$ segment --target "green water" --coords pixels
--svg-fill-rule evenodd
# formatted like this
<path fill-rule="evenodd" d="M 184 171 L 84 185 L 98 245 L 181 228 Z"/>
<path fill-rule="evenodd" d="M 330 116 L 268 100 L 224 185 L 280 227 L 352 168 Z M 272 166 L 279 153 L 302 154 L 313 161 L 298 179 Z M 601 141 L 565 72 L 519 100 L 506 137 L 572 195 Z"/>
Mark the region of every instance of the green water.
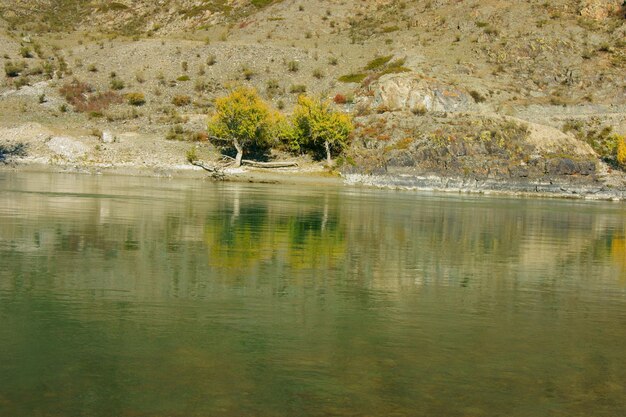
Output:
<path fill-rule="evenodd" d="M 173 417 L 204 416 L 568 416 L 626 416 L 626 205 L 618 203 L 536 200 L 411 193 L 343 188 L 315 188 L 136 178 L 13 173 L 0 173 L 0 417 L 78 416 Z"/>

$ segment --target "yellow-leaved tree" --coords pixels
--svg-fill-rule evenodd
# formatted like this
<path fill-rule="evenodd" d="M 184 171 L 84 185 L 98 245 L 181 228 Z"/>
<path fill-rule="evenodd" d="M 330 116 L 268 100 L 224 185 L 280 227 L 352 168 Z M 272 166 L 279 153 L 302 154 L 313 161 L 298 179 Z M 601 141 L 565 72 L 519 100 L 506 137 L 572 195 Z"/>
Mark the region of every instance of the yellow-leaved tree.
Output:
<path fill-rule="evenodd" d="M 295 131 L 295 136 L 302 146 L 318 151 L 323 147 L 328 165 L 332 165 L 332 154 L 341 152 L 348 144 L 350 134 L 353 129 L 353 125 L 349 116 L 334 110 L 329 102 L 311 98 L 303 95 L 298 98 L 298 103 L 294 110 L 292 117 L 293 126 Z"/>
<path fill-rule="evenodd" d="M 616 140 L 617 140 L 616 158 L 619 165 L 621 167 L 626 169 L 626 136 L 617 136 Z"/>
<path fill-rule="evenodd" d="M 217 99 L 215 105 L 215 112 L 209 121 L 208 128 L 209 133 L 213 139 L 230 142 L 237 151 L 234 166 L 240 167 L 244 153 L 249 146 L 267 146 L 273 141 L 273 127 L 280 118 L 259 96 L 256 90 L 252 88 L 241 87 L 234 90 L 228 95 Z"/>

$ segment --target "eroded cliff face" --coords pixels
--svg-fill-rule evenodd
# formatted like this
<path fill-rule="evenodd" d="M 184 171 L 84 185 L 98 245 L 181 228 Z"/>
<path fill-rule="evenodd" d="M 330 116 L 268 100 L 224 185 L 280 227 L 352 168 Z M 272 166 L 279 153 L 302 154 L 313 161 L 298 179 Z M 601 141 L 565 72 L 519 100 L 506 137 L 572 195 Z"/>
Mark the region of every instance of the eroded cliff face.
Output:
<path fill-rule="evenodd" d="M 473 97 L 471 93 L 434 79 L 428 79 L 415 74 L 405 73 L 384 76 L 368 86 L 356 100 L 358 113 L 353 145 L 341 168 L 344 174 L 352 180 L 379 185 L 425 188 L 486 189 L 528 192 L 541 191 L 536 184 L 545 184 L 543 191 L 550 192 L 569 189 L 579 193 L 598 192 L 606 188 L 607 167 L 588 143 L 555 127 L 531 122 L 515 117 L 487 111 L 480 104 L 480 97 Z"/>

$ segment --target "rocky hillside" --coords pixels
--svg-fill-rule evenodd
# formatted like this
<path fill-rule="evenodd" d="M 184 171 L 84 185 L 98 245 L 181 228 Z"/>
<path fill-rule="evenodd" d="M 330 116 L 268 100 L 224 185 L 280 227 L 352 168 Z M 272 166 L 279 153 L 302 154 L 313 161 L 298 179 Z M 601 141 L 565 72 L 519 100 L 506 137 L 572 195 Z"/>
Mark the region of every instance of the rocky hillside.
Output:
<path fill-rule="evenodd" d="M 606 152 L 617 136 L 626 134 L 626 12 L 620 0 L 569 0 L 512 2 L 493 0 L 346 1 L 332 0 L 199 0 L 121 1 L 45 0 L 0 1 L 0 63 L 6 71 L 0 93 L 0 140 L 8 140 L 11 129 L 33 125 L 77 139 L 102 136 L 103 131 L 119 137 L 130 134 L 155 142 L 194 142 L 208 158 L 218 155 L 204 135 L 207 113 L 211 111 L 213 99 L 237 84 L 252 84 L 276 107 L 288 113 L 302 92 L 333 98 L 341 110 L 353 113 L 357 127 L 352 149 L 344 156 L 352 171 L 377 172 L 381 166 L 406 172 L 433 171 L 458 175 L 526 175 L 532 177 L 564 175 L 595 179 L 618 167 Z M 114 153 L 101 150 L 114 144 L 90 145 L 87 152 L 94 161 L 106 162 Z"/>

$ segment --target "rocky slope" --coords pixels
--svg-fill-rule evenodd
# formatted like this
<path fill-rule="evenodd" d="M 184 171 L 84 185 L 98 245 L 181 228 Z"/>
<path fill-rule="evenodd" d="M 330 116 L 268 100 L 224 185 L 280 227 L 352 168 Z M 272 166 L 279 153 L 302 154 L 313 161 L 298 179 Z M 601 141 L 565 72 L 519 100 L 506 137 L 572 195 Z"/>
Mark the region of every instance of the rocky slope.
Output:
<path fill-rule="evenodd" d="M 276 107 L 288 113 L 302 91 L 336 100 L 340 109 L 354 114 L 357 127 L 352 145 L 341 160 L 344 174 L 454 177 L 466 180 L 544 183 L 563 181 L 616 189 L 625 186 L 618 167 L 598 152 L 611 135 L 626 135 L 626 11 L 618 0 L 556 0 L 551 2 L 465 1 L 341 1 L 337 0 L 235 1 L 178 0 L 99 2 L 76 0 L 0 0 L 0 65 L 6 70 L 0 93 L 0 142 L 29 142 L 29 158 L 61 164 L 139 164 L 173 166 L 185 164 L 185 150 L 194 145 L 205 158 L 219 158 L 219 151 L 206 141 L 205 124 L 215 98 L 239 83 L 255 86 Z M 59 153 L 48 145 L 57 136 L 83 144 L 81 155 Z M 142 105 L 133 105 L 127 99 L 129 92 L 143 95 Z M 103 136 L 120 138 L 118 142 L 103 143 Z M 79 105 L 66 92 L 71 91 L 81 98 Z"/>

